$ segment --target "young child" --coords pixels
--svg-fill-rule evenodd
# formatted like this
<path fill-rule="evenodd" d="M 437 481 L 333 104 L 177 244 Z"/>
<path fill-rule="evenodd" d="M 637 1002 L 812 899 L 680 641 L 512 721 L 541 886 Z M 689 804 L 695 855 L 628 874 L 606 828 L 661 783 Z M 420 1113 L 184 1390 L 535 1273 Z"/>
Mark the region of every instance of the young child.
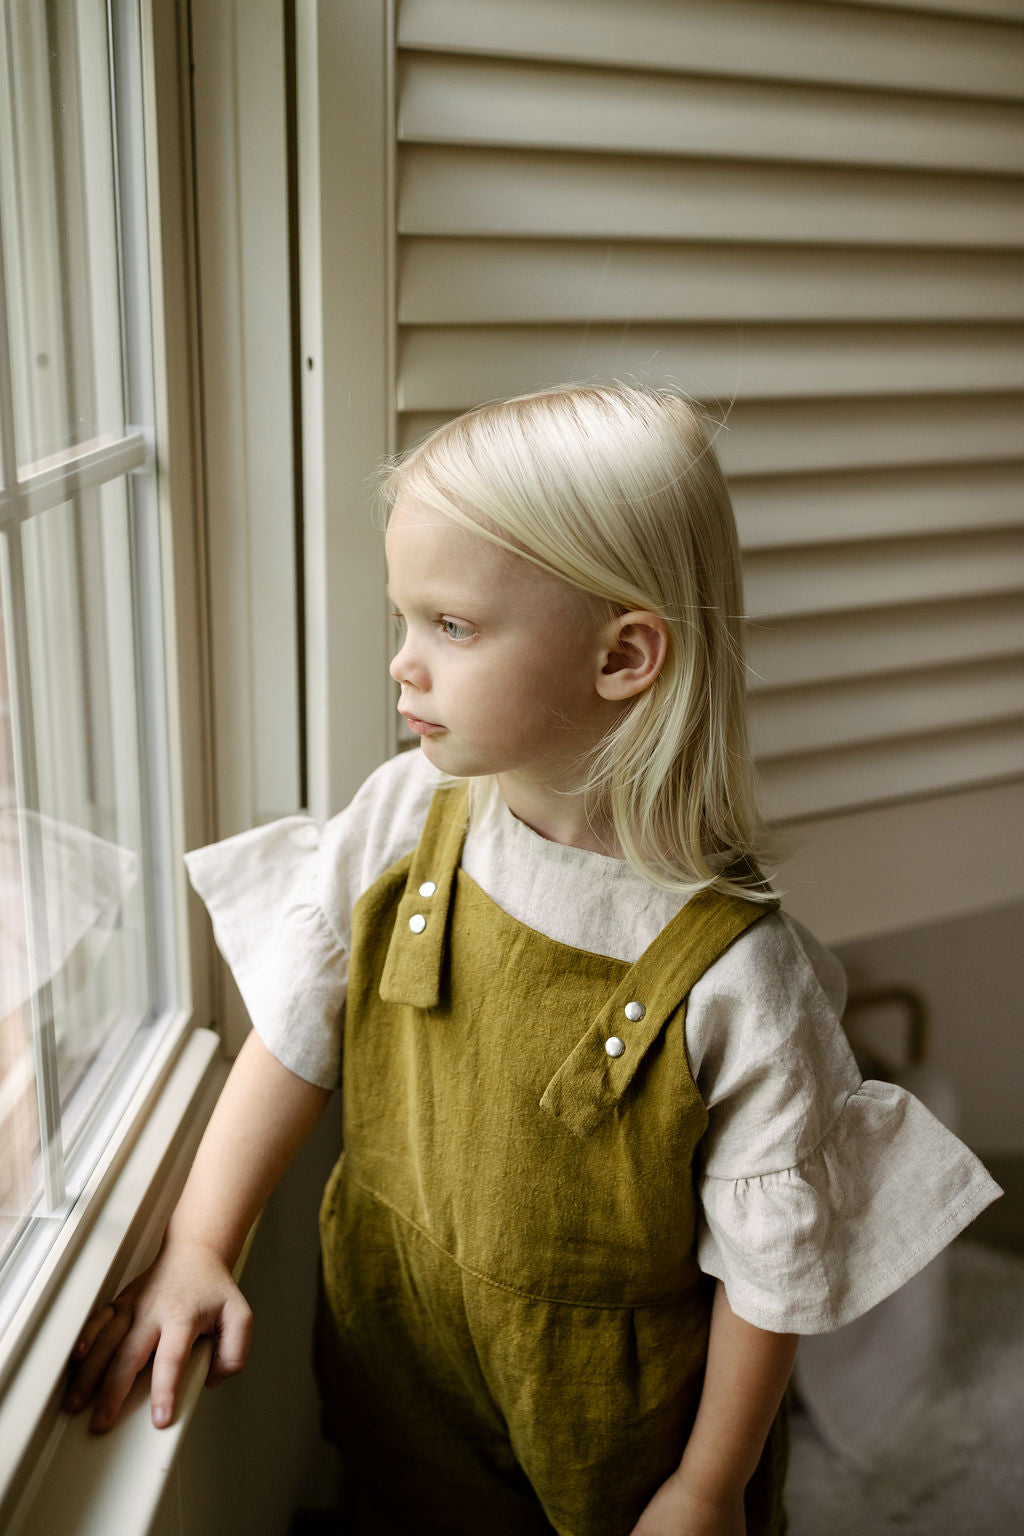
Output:
<path fill-rule="evenodd" d="M 98 1396 L 92 1426 L 107 1429 L 151 1353 L 153 1422 L 169 1423 L 180 1370 L 198 1334 L 216 1336 L 211 1383 L 242 1369 L 251 1317 L 229 1273 L 251 1222 L 341 1080 L 346 1144 L 321 1204 L 323 1290 L 316 1351 L 325 1423 L 356 1476 L 360 1532 L 532 1536 L 760 1536 L 784 1531 L 785 1391 L 799 1333 L 832 1330 L 878 1302 L 923 1265 L 999 1193 L 976 1159 L 904 1090 L 860 1079 L 839 1025 L 844 983 L 837 962 L 782 912 L 756 864 L 761 836 L 745 732 L 739 561 L 727 491 L 699 414 L 678 395 L 622 386 L 552 390 L 476 410 L 437 431 L 389 474 L 388 572 L 404 635 L 391 667 L 403 716 L 422 746 L 383 765 L 324 830 L 296 816 L 189 855 L 188 866 L 256 1026 L 233 1068 L 154 1266 L 86 1325 L 67 1406 Z"/>

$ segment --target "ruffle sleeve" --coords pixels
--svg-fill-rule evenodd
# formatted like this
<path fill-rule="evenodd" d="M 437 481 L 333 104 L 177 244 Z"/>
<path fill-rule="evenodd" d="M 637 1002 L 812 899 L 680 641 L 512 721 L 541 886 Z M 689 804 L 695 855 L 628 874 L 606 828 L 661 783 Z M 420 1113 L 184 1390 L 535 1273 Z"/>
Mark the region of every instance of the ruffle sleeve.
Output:
<path fill-rule="evenodd" d="M 839 1021 L 844 987 L 833 959 L 789 918 L 772 917 L 755 926 L 706 976 L 690 997 L 697 1005 L 692 1047 L 695 1075 L 709 1112 L 700 1187 L 703 1218 L 698 1238 L 698 1263 L 722 1281 L 734 1312 L 770 1332 L 821 1333 L 838 1328 L 874 1306 L 924 1266 L 1001 1192 L 977 1158 L 906 1089 L 879 1081 L 862 1081 Z"/>
<path fill-rule="evenodd" d="M 814 1151 L 792 1167 L 736 1179 L 705 1178 L 702 1193 L 705 1222 L 697 1250 L 701 1268 L 723 1280 L 732 1310 L 756 1325 L 775 1332 L 822 1333 L 846 1324 L 888 1296 L 925 1265 L 1001 1192 L 980 1163 L 915 1097 L 896 1085 L 868 1080 L 848 1098 L 834 1126 Z"/>
<path fill-rule="evenodd" d="M 191 882 L 210 913 L 217 945 L 232 971 L 253 1025 L 270 1051 L 289 1069 L 309 1082 L 328 1088 L 335 1088 L 340 1080 L 341 1040 L 347 969 L 347 942 L 326 914 L 331 894 L 325 890 L 326 859 L 321 828 L 308 817 L 294 815 L 187 854 L 185 860 Z"/>

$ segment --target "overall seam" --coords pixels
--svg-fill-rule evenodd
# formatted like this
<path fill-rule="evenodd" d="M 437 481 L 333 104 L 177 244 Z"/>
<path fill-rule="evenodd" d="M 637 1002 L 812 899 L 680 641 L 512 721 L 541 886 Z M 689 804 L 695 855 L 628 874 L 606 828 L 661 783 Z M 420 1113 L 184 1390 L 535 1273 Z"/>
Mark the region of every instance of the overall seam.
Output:
<path fill-rule="evenodd" d="M 551 1305 L 606 1311 L 629 1311 L 681 1301 L 689 1295 L 689 1289 L 648 1298 L 639 1298 L 621 1302 L 599 1302 L 541 1295 L 500 1280 L 460 1260 L 439 1242 L 428 1230 L 373 1187 L 363 1182 L 352 1170 L 346 1158 L 346 1170 L 353 1185 L 364 1194 L 391 1212 L 405 1225 L 415 1231 L 439 1253 L 449 1260 L 458 1270 L 491 1287 L 525 1299 Z"/>

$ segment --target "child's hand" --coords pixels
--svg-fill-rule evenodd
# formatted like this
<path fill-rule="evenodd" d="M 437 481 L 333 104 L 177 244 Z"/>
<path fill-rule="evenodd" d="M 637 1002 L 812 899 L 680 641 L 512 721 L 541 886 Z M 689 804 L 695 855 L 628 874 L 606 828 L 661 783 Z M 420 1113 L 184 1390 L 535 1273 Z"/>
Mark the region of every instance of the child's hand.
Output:
<path fill-rule="evenodd" d="M 196 1338 L 213 1334 L 217 1343 L 205 1384 L 213 1386 L 244 1368 L 252 1332 L 252 1314 L 225 1263 L 214 1250 L 202 1244 L 179 1240 L 165 1245 L 156 1262 L 92 1317 L 83 1329 L 72 1354 L 72 1377 L 63 1404 L 69 1412 L 79 1412 L 99 1391 L 89 1428 L 98 1433 L 114 1425 L 132 1385 L 155 1351 L 151 1390 L 152 1421 L 156 1427 L 167 1426 L 173 1417 L 177 1385 Z"/>
<path fill-rule="evenodd" d="M 629 1536 L 746 1536 L 746 1525 L 742 1495 L 732 1504 L 713 1503 L 702 1498 L 685 1482 L 678 1470 L 658 1489 Z"/>

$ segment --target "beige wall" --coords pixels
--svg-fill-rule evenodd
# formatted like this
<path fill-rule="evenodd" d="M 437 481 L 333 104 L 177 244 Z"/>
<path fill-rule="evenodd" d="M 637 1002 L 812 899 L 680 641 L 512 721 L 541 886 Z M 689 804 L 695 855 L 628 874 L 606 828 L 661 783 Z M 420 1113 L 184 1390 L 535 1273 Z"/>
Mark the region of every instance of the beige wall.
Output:
<path fill-rule="evenodd" d="M 1024 904 L 1018 903 L 952 920 L 906 930 L 839 947 L 838 952 L 847 969 L 851 992 L 897 983 L 918 989 L 928 1003 L 931 1025 L 928 1058 L 950 1086 L 957 1105 L 957 1132 L 981 1155 L 1024 1155 L 1024 1117 L 1021 1113 L 1021 1084 L 1024 1079 Z"/>

